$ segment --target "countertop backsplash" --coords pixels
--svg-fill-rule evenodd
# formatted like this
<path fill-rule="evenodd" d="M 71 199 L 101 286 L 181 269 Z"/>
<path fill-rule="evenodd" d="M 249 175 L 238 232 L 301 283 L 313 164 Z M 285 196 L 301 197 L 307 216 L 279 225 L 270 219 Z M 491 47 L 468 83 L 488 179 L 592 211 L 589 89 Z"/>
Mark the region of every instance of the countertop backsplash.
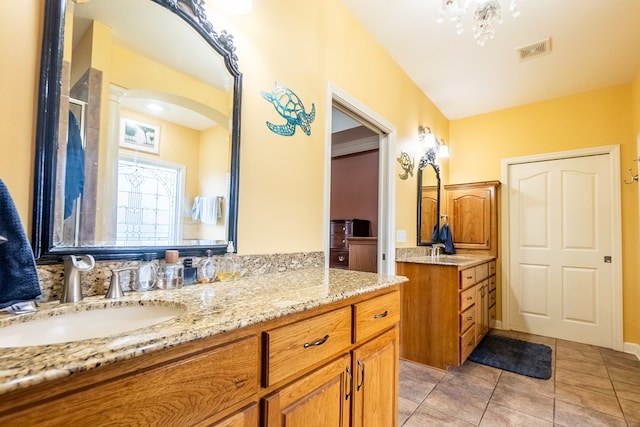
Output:
<path fill-rule="evenodd" d="M 301 253 L 257 255 L 235 255 L 242 276 L 255 276 L 272 273 L 325 267 L 324 252 L 303 252 Z M 82 291 L 84 296 L 104 295 L 108 289 L 112 270 L 116 268 L 137 267 L 142 261 L 105 261 L 103 262 L 96 262 L 96 266 L 92 271 L 81 273 Z M 53 264 L 49 265 L 38 265 L 37 270 L 42 292 L 42 302 L 59 300 L 61 295 L 64 269 L 62 264 Z M 121 283 L 125 291 L 130 289 L 129 284 L 136 278 L 128 272 L 121 272 Z M 202 258 L 198 257 L 191 257 L 196 267 Z M 224 255 L 214 256 L 217 261 Z M 159 264 L 164 260 L 155 260 Z"/>

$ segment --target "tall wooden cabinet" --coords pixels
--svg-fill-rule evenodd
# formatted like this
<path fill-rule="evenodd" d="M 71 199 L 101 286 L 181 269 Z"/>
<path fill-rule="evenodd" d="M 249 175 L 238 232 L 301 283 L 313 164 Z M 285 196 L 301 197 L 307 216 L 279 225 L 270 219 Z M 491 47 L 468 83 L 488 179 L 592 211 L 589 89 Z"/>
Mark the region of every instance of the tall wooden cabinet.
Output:
<path fill-rule="evenodd" d="M 442 213 L 447 215 L 449 224 L 453 237 L 455 249 L 466 253 L 489 254 L 497 257 L 498 249 L 498 216 L 497 195 L 500 184 L 499 180 L 473 183 L 445 185 Z"/>

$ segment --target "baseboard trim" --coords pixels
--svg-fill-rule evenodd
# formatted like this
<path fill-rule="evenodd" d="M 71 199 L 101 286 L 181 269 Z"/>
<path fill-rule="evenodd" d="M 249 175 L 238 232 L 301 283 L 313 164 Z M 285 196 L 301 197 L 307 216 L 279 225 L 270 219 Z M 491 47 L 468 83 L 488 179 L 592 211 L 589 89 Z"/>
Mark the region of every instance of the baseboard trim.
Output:
<path fill-rule="evenodd" d="M 624 343 L 623 346 L 624 350 L 622 350 L 626 353 L 634 354 L 640 361 L 640 344 L 634 343 Z"/>
<path fill-rule="evenodd" d="M 498 329 L 502 330 L 503 329 L 502 325 L 502 321 L 500 320 L 496 320 L 491 328 Z"/>

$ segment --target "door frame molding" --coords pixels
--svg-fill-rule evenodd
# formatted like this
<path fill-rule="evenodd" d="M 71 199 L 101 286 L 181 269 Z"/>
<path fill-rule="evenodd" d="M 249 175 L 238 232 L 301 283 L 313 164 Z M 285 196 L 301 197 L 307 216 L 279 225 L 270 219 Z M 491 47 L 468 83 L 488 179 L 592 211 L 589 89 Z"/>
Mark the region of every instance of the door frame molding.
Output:
<path fill-rule="evenodd" d="M 612 266 L 612 342 L 614 350 L 623 351 L 623 324 L 622 275 L 622 238 L 621 217 L 622 213 L 620 180 L 615 178 L 620 176 L 620 145 L 608 145 L 596 147 L 508 158 L 502 160 L 501 180 L 503 184 L 501 211 L 501 262 L 502 284 L 502 314 L 501 328 L 510 330 L 509 310 L 510 306 L 510 258 L 509 231 L 510 227 L 509 208 L 509 166 L 518 164 L 556 160 L 597 155 L 608 155 L 611 174 L 611 194 L 613 201 L 610 207 L 610 212 L 612 224 L 612 258 L 620 262 L 614 262 Z"/>
<path fill-rule="evenodd" d="M 396 129 L 393 125 L 377 113 L 336 85 L 329 81 L 327 87 L 325 133 L 324 203 L 323 224 L 323 244 L 325 256 L 325 268 L 329 266 L 329 250 L 330 246 L 329 237 L 331 173 L 331 110 L 334 103 L 339 104 L 371 124 L 381 132 L 379 141 L 378 209 L 378 248 L 377 261 L 379 274 L 395 274 L 395 240 L 391 237 L 395 235 L 395 178 L 394 174 L 395 162 L 393 147 L 395 147 Z"/>

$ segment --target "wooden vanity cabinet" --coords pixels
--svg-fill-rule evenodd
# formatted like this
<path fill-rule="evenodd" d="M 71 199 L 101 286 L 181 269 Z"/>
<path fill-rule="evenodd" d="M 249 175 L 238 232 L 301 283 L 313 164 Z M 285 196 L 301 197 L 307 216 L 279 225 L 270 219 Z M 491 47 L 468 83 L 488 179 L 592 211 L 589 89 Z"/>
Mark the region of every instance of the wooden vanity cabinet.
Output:
<path fill-rule="evenodd" d="M 488 331 L 490 315 L 489 307 L 490 281 L 490 265 L 496 261 L 492 260 L 473 266 L 464 268 L 453 265 L 445 265 L 397 262 L 397 274 L 408 277 L 409 281 L 401 285 L 400 357 L 442 369 L 462 364 Z"/>
<path fill-rule="evenodd" d="M 309 427 L 356 426 L 377 427 L 397 426 L 398 408 L 398 361 L 399 357 L 398 324 L 400 316 L 400 304 L 399 291 L 389 293 L 352 304 L 351 338 L 347 344 L 335 344 L 331 351 L 333 355 L 326 357 L 329 362 L 302 376 L 297 372 L 314 363 L 296 362 L 289 356 L 289 378 L 295 378 L 291 382 L 284 378 L 286 384 L 278 387 L 262 399 L 264 425 L 270 427 L 298 426 Z M 290 327 L 294 334 L 301 331 L 329 338 L 316 347 L 328 346 L 333 336 L 318 328 L 308 329 L 307 320 L 283 327 L 279 333 Z M 314 342 L 306 337 L 299 336 L 292 348 L 300 348 L 302 342 Z M 331 317 L 340 317 L 339 313 L 326 313 Z M 343 341 L 341 336 L 333 342 Z"/>
<path fill-rule="evenodd" d="M 289 315 L 217 336 L 198 340 L 105 366 L 5 395 L 0 401 L 0 425 L 70 426 L 81 425 L 154 425 L 240 427 L 279 426 L 295 427 L 356 426 L 397 426 L 398 406 L 398 377 L 400 298 L 398 286 L 388 288 Z"/>

